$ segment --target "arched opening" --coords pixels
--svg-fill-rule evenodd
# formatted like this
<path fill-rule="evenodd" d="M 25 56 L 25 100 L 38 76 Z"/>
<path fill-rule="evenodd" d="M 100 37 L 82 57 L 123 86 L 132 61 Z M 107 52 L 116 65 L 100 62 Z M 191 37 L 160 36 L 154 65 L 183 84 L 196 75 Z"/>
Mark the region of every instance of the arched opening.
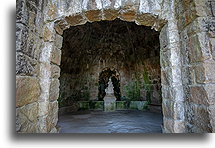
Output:
<path fill-rule="evenodd" d="M 60 94 L 58 100 L 60 104 L 60 112 L 65 108 L 71 112 L 78 114 L 82 111 L 90 111 L 101 110 L 113 112 L 117 114 L 121 111 L 128 112 L 128 118 L 130 114 L 134 115 L 143 114 L 141 118 L 145 118 L 145 111 L 151 111 L 151 118 L 156 117 L 155 128 L 157 132 L 161 132 L 161 126 L 162 120 L 161 107 L 162 99 L 161 94 L 160 57 L 159 32 L 151 29 L 151 27 L 141 26 L 138 25 L 133 22 L 128 22 L 116 19 L 112 21 L 103 21 L 88 23 L 82 25 L 71 27 L 65 30 L 63 34 L 62 58 L 60 68 L 61 68 L 60 85 Z M 114 97 L 116 98 L 116 102 L 103 101 L 106 95 L 106 90 L 109 84 L 110 78 L 113 85 Z M 60 113 L 60 119 L 59 126 L 65 120 L 62 120 Z M 61 132 L 66 132 L 64 126 Z M 145 132 L 140 130 L 135 132 Z M 117 120 L 112 117 L 111 116 L 112 120 Z M 73 125 L 77 122 L 74 120 Z M 97 118 L 98 117 L 93 117 L 90 119 Z M 106 119 L 102 119 L 107 123 Z M 122 115 L 122 118 L 127 117 Z M 87 114 L 90 116 L 93 114 Z M 96 132 L 96 130 L 91 132 Z"/>
<path fill-rule="evenodd" d="M 161 69 L 162 95 L 163 99 L 162 104 L 164 116 L 164 132 L 184 132 L 185 128 L 184 115 L 184 94 L 182 84 L 181 75 L 174 77 L 175 74 L 181 71 L 181 64 L 174 62 L 181 60 L 180 54 L 177 52 L 180 47 L 179 43 L 175 41 L 179 38 L 177 27 L 177 23 L 171 20 L 170 22 L 165 20 L 167 15 L 166 15 L 165 11 L 161 11 L 158 2 L 156 1 L 152 3 L 148 1 L 131 1 L 133 2 L 113 1 L 105 2 L 89 0 L 81 2 L 71 1 L 71 3 L 66 3 L 63 1 L 57 2 L 57 5 L 64 9 L 59 9 L 57 16 L 52 9 L 56 5 L 50 2 L 50 8 L 47 9 L 48 15 L 46 18 L 47 22 L 45 29 L 46 33 L 45 39 L 46 43 L 52 42 L 54 40 L 57 45 L 61 45 L 56 49 L 60 49 L 62 43 L 59 39 L 59 35 L 63 35 L 70 26 L 74 26 L 78 28 L 79 25 L 87 26 L 87 22 L 91 22 L 95 23 L 102 20 L 107 20 L 111 21 L 117 18 L 129 22 L 134 22 L 139 25 L 150 26 L 148 29 L 154 28 L 155 30 L 160 31 L 160 37 L 157 37 L 158 43 L 160 38 L 160 49 L 161 61 Z M 119 71 L 122 79 L 130 74 L 130 78 L 135 82 L 130 86 L 128 90 L 136 89 L 138 90 L 131 94 L 129 98 L 138 98 L 139 92 L 144 92 L 143 95 L 148 94 L 151 89 L 144 91 L 139 91 L 139 85 L 137 78 L 145 76 L 147 82 L 151 77 L 148 73 L 142 74 L 134 74 L 128 71 L 123 73 L 116 67 Z M 41 97 L 47 100 L 46 93 L 49 88 L 43 85 L 47 78 L 45 74 L 40 79 L 42 92 Z M 124 66 L 128 67 L 132 66 L 134 61 L 138 61 L 141 58 L 136 58 L 131 49 L 131 52 L 127 52 L 129 56 L 125 58 L 133 61 L 130 64 L 125 62 Z M 53 56 L 58 58 L 60 57 L 59 50 L 54 50 L 52 54 Z M 107 67 L 111 67 L 114 65 L 104 65 L 110 63 L 105 60 L 103 68 Z M 114 55 L 119 55 L 118 58 L 124 58 L 125 56 L 118 54 L 111 54 Z M 56 115 L 51 113 L 50 117 L 57 119 Z M 48 71 L 50 70 L 44 66 L 41 70 Z M 132 39 L 127 36 L 123 39 L 129 39 L 131 44 Z M 54 88 L 50 88 L 50 94 L 53 94 Z M 126 92 L 121 90 L 122 98 L 127 98 L 122 94 Z M 47 50 L 42 50 L 42 54 L 47 54 Z M 99 50 L 95 50 L 94 55 L 99 54 Z M 145 88 L 150 88 L 151 83 L 148 83 Z M 46 117 L 44 114 L 42 118 L 45 123 Z M 91 92 L 97 97 L 98 92 Z M 123 26 L 122 28 L 129 30 L 128 27 Z M 96 83 L 96 90 L 98 90 L 98 83 Z M 154 46 L 153 41 L 149 47 Z M 122 87 L 127 84 L 120 83 Z M 176 108 L 173 106 L 181 106 L 181 108 Z M 146 36 L 152 34 L 146 32 Z M 74 60 L 78 61 L 80 59 L 74 58 Z M 55 130 L 54 126 L 49 128 Z M 82 37 L 79 41 L 84 41 Z M 52 49 L 49 45 L 47 49 Z M 88 62 L 85 66 L 89 67 Z M 140 67 L 138 66 L 133 69 L 137 69 Z M 153 63 L 151 60 L 147 63 Z M 56 104 L 56 101 L 50 104 Z M 91 31 L 86 34 L 90 35 Z M 148 95 L 149 96 L 150 100 L 152 95 Z M 61 57 L 65 57 L 63 53 Z M 173 64 L 175 68 L 171 68 Z M 56 125 L 55 121 L 52 125 Z M 91 42 L 92 46 L 95 43 Z M 159 59 L 154 61 L 154 62 L 159 61 Z M 91 89 L 94 87 L 87 87 Z M 43 107 L 41 104 L 39 108 Z M 41 123 L 39 127 L 43 126 Z M 68 5 L 70 7 L 64 7 Z M 156 6 L 156 10 L 153 6 Z M 46 60 L 45 62 L 42 64 L 46 64 Z M 66 66 L 70 67 L 70 64 Z M 179 82 L 176 85 L 175 82 Z M 86 83 L 90 86 L 90 83 Z M 181 95 L 178 96 L 179 92 Z M 92 35 L 91 39 L 93 39 Z"/>
<path fill-rule="evenodd" d="M 105 68 L 99 75 L 99 85 L 98 90 L 99 88 L 98 99 L 99 101 L 103 101 L 104 98 L 106 94 L 105 90 L 108 86 L 108 82 L 111 77 L 111 80 L 113 84 L 114 96 L 115 96 L 117 101 L 120 101 L 121 100 L 120 83 L 120 76 L 118 72 L 113 68 Z"/>
<path fill-rule="evenodd" d="M 170 1 L 134 0 L 130 1 L 114 0 L 77 0 L 63 1 L 50 0 L 43 3 L 21 1 L 17 1 L 16 43 L 16 131 L 26 133 L 55 133 L 59 131 L 56 126 L 58 121 L 58 105 L 63 106 L 71 106 L 75 110 L 76 102 L 80 99 L 85 102 L 85 106 L 89 105 L 89 101 L 95 105 L 102 106 L 102 100 L 97 104 L 91 100 L 85 101 L 91 98 L 98 99 L 99 75 L 103 68 L 108 67 L 115 67 L 120 73 L 121 102 L 125 99 L 133 100 L 146 101 L 150 105 L 161 101 L 152 97 L 159 96 L 159 93 L 154 93 L 152 90 L 160 89 L 161 85 L 155 85 L 161 82 L 162 89 L 163 131 L 173 133 L 193 132 L 197 133 L 210 132 L 215 131 L 214 98 L 213 92 L 214 88 L 214 53 L 213 49 L 214 43 L 214 20 L 210 16 L 214 16 L 213 5 L 209 1 L 205 3 L 197 3 L 194 1 L 189 4 L 184 5 L 180 2 Z M 152 32 L 143 33 L 139 27 L 135 26 L 138 30 L 134 35 L 130 35 L 134 32 L 129 22 L 134 22 L 139 25 L 149 26 L 160 32 L 159 38 L 160 44 L 160 51 L 148 50 L 148 52 L 139 52 L 135 46 L 128 46 L 141 43 L 147 43 L 147 48 L 154 47 L 154 42 L 150 42 Z M 103 21 L 112 21 L 117 18 L 127 22 L 115 27 L 118 31 L 115 35 L 102 38 L 103 33 L 99 39 L 98 35 L 102 30 L 96 22 Z M 90 45 L 96 45 L 95 38 L 110 42 L 104 46 L 95 46 L 93 52 L 87 52 L 81 48 L 86 39 Z M 147 59 L 146 55 L 155 55 L 160 54 L 161 78 L 157 77 L 155 67 L 148 65 L 155 65 L 159 59 L 143 61 L 137 64 L 140 59 Z M 73 50 L 61 50 L 63 39 L 71 39 L 69 42 L 73 41 L 76 48 L 69 48 Z M 104 55 L 99 60 L 92 55 L 101 55 L 103 52 L 116 57 L 103 60 L 106 56 Z M 90 30 L 83 32 L 87 27 L 91 28 L 89 24 L 95 25 L 97 32 Z M 115 59 L 119 61 L 124 60 L 123 64 L 118 63 L 110 65 L 111 59 Z M 132 33 L 121 38 L 116 38 L 119 33 L 127 33 L 127 31 Z M 136 38 L 140 33 L 143 37 L 140 43 Z M 93 60 L 88 60 L 85 54 L 94 53 L 90 55 Z M 73 28 L 74 34 L 70 34 L 67 29 Z M 92 68 L 94 61 L 101 64 Z M 139 69 L 143 69 L 145 73 L 136 73 Z M 111 27 L 102 27 L 108 30 L 102 32 L 109 32 Z M 80 33 L 78 39 L 75 33 Z M 117 39 L 123 39 L 119 43 Z M 59 86 L 61 82 L 61 87 L 59 92 Z M 63 44 L 64 47 L 70 44 Z M 87 79 L 94 77 L 94 80 Z M 188 11 L 190 7 L 193 11 Z M 140 53 L 145 53 L 142 57 Z M 96 71 L 95 75 L 91 72 Z M 112 50 L 113 47 L 118 50 Z M 75 35 L 76 39 L 72 40 Z"/>

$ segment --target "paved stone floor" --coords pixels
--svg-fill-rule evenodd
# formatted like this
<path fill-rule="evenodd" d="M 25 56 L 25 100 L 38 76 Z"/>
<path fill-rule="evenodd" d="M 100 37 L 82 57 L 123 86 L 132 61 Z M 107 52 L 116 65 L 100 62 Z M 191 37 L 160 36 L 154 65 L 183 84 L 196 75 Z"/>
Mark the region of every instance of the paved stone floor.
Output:
<path fill-rule="evenodd" d="M 59 116 L 59 119 L 58 126 L 60 126 L 60 133 L 161 133 L 162 115 L 158 113 L 147 112 L 139 111 L 118 111 L 114 112 L 92 111 L 80 111 L 78 112 L 72 113 Z"/>

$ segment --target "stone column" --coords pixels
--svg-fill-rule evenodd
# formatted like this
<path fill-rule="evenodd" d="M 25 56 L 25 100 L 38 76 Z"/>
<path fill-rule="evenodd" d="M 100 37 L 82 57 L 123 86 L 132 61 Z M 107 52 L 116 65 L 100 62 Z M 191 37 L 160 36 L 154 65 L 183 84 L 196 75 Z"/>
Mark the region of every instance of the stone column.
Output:
<path fill-rule="evenodd" d="M 184 93 L 182 81 L 182 76 L 181 53 L 181 49 L 179 39 L 179 34 L 177 25 L 177 21 L 174 16 L 174 11 L 175 5 L 174 1 L 171 1 L 169 6 L 170 8 L 168 13 L 169 15 L 168 19 L 168 23 L 165 25 L 161 31 L 160 35 L 161 55 L 160 53 L 161 63 L 161 68 L 162 90 L 162 96 L 163 100 L 162 104 L 163 112 L 164 131 L 162 132 L 169 133 L 182 133 L 186 132 L 185 127 L 185 120 L 184 97 Z"/>
<path fill-rule="evenodd" d="M 44 23 L 42 33 L 41 35 L 43 40 L 43 43 L 41 47 L 40 60 L 39 58 L 40 66 L 40 71 L 39 76 L 41 92 L 39 100 L 39 111 L 38 132 L 43 133 L 54 133 L 58 132 L 56 128 L 56 126 L 58 119 L 58 104 L 57 100 L 59 95 L 59 81 L 58 79 L 60 75 L 60 66 L 59 68 L 61 57 L 61 51 L 60 49 L 62 45 L 62 38 L 60 35 L 56 34 L 55 27 L 55 21 L 58 16 L 57 6 L 57 2 L 49 1 L 46 6 L 44 10 L 45 17 L 44 18 Z"/>

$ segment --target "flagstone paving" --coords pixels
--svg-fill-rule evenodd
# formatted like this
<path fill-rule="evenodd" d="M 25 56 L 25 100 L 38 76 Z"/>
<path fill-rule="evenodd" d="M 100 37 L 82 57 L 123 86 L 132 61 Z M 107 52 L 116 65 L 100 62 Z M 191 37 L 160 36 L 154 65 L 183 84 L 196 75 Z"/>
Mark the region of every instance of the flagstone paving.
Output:
<path fill-rule="evenodd" d="M 126 111 L 107 112 L 99 111 L 81 111 L 73 113 L 62 115 L 59 118 L 58 126 L 60 127 L 60 133 L 161 133 L 162 131 L 161 127 L 162 123 L 162 115 L 158 113 L 154 113 L 146 111 L 136 111 L 128 110 Z"/>

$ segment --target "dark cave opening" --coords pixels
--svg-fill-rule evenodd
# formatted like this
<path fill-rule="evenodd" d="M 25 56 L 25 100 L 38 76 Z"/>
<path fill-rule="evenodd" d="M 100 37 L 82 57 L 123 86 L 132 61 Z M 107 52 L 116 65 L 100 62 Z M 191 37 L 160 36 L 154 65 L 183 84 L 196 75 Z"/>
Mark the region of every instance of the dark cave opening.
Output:
<path fill-rule="evenodd" d="M 96 100 L 103 101 L 105 94 L 105 90 L 107 87 L 108 80 L 110 77 L 114 87 L 114 95 L 117 101 L 121 100 L 130 101 L 148 101 L 154 104 L 157 104 L 161 106 L 161 79 L 160 75 L 161 71 L 160 66 L 160 53 L 159 32 L 153 30 L 149 27 L 145 26 L 140 26 L 132 22 L 126 22 L 118 19 L 111 21 L 88 22 L 83 25 L 73 26 L 63 32 L 63 40 L 61 64 L 59 101 L 60 107 L 69 106 L 74 106 L 74 110 L 78 110 L 78 101 L 94 101 Z"/>

